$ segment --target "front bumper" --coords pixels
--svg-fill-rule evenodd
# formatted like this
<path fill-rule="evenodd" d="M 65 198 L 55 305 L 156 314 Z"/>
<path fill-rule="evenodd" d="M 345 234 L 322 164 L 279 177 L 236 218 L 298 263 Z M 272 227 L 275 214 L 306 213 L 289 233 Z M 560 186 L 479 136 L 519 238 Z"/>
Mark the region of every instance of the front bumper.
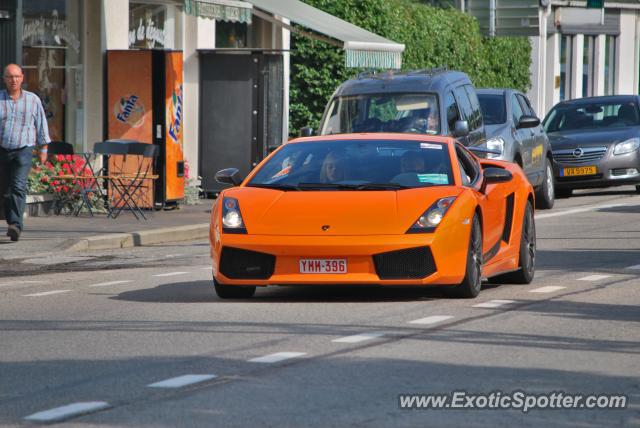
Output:
<path fill-rule="evenodd" d="M 604 157 L 596 161 L 579 163 L 561 163 L 554 159 L 554 173 L 556 180 L 556 186 L 559 188 L 572 189 L 579 189 L 605 187 L 633 184 L 640 184 L 640 154 L 638 150 L 624 155 L 613 155 L 611 146 Z M 562 175 L 563 168 L 570 168 L 595 165 L 598 171 L 595 175 L 566 177 Z M 636 169 L 636 172 L 629 174 L 623 170 Z"/>
<path fill-rule="evenodd" d="M 338 284 L 365 285 L 371 284 L 404 286 L 438 284 L 458 284 L 464 278 L 470 226 L 440 231 L 445 239 L 436 233 L 396 235 L 348 236 L 277 236 L 255 235 L 222 235 L 219 242 L 212 242 L 213 275 L 218 282 L 227 285 L 334 285 Z M 379 276 L 380 264 L 376 270 L 375 255 L 419 247 L 428 247 L 435 263 L 434 272 L 422 278 L 400 279 L 383 279 Z M 222 273 L 225 269 L 220 265 L 223 248 L 235 248 L 263 253 L 275 256 L 275 265 L 268 278 L 256 279 L 246 279 L 230 278 Z M 347 259 L 347 274 L 300 274 L 300 261 L 304 259 Z"/>

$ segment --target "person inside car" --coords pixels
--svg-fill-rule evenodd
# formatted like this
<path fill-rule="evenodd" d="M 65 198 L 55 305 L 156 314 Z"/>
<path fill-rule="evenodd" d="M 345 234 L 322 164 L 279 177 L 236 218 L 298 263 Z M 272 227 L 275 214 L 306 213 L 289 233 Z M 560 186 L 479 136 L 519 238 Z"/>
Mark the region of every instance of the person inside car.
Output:
<path fill-rule="evenodd" d="M 345 179 L 345 168 L 344 162 L 342 158 L 338 153 L 334 152 L 329 152 L 325 158 L 322 165 L 320 175 L 320 181 L 323 183 L 333 183 L 341 181 Z"/>

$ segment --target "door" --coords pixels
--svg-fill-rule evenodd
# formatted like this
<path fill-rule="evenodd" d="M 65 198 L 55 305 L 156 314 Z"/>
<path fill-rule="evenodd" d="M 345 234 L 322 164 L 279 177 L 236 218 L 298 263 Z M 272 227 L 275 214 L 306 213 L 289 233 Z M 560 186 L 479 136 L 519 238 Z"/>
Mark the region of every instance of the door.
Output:
<path fill-rule="evenodd" d="M 213 51 L 201 53 L 200 86 L 200 108 L 199 168 L 203 190 L 208 193 L 215 193 L 228 186 L 215 182 L 214 176 L 217 171 L 227 168 L 238 168 L 244 177 L 268 154 L 269 150 L 282 143 L 283 104 L 283 67 L 282 56 L 278 54 L 247 53 L 218 53 Z"/>
<path fill-rule="evenodd" d="M 515 94 L 509 94 L 509 108 L 513 125 L 513 134 L 518 146 L 522 164 L 522 168 L 530 181 L 532 178 L 532 161 L 533 131 L 529 128 L 518 128 L 518 124 L 521 117 L 525 114 L 523 109 Z"/>
<path fill-rule="evenodd" d="M 547 139 L 546 135 L 543 131 L 542 125 L 540 123 L 538 126 L 528 129 L 531 141 L 531 151 L 530 155 L 531 161 L 531 170 L 528 174 L 528 178 L 532 184 L 537 185 L 541 183 L 544 174 Z M 521 94 L 516 94 L 525 115 L 536 116 L 527 98 Z"/>

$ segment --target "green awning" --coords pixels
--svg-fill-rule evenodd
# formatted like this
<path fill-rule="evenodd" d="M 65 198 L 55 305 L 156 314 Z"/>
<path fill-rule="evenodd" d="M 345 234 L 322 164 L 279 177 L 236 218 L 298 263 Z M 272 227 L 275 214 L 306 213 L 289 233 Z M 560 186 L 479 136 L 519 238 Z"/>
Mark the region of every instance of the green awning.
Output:
<path fill-rule="evenodd" d="M 185 12 L 189 14 L 205 18 L 224 21 L 233 22 L 246 23 L 250 24 L 252 20 L 252 4 L 243 1 L 231 0 L 184 0 L 185 8 Z"/>
<path fill-rule="evenodd" d="M 402 54 L 406 45 L 394 42 L 297 0 L 246 0 L 254 5 L 253 14 L 281 26 L 309 37 L 320 39 L 341 47 L 346 51 L 345 62 L 347 67 L 400 69 L 402 64 Z M 275 19 L 274 15 L 287 19 L 294 23 L 325 36 L 320 36 L 286 24 L 279 20 Z"/>

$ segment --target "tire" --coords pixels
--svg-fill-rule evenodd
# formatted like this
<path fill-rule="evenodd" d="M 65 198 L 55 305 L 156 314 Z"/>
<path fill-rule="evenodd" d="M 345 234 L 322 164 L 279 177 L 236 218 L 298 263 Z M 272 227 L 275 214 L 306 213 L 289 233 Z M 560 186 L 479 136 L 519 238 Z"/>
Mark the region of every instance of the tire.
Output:
<path fill-rule="evenodd" d="M 636 193 L 640 193 L 640 185 L 636 185 L 635 187 L 636 189 Z"/>
<path fill-rule="evenodd" d="M 214 286 L 217 296 L 222 299 L 246 299 L 251 298 L 255 294 L 256 288 L 255 286 L 235 286 L 220 284 L 214 278 Z"/>
<path fill-rule="evenodd" d="M 516 271 L 490 278 L 490 283 L 515 284 L 527 284 L 531 283 L 534 277 L 535 273 L 536 245 L 535 221 L 533 213 L 533 208 L 531 202 L 527 202 L 523 219 L 522 232 L 519 251 L 519 269 Z"/>
<path fill-rule="evenodd" d="M 568 189 L 556 188 L 555 190 L 555 194 L 556 198 L 568 198 L 572 196 L 573 189 Z"/>
<path fill-rule="evenodd" d="M 482 281 L 482 262 L 483 258 L 482 249 L 482 227 L 477 213 L 473 219 L 469 242 L 466 265 L 466 271 L 464 279 L 459 285 L 452 287 L 446 287 L 444 290 L 449 296 L 459 298 L 476 298 L 480 292 Z"/>
<path fill-rule="evenodd" d="M 549 209 L 553 208 L 555 200 L 555 179 L 551 162 L 548 158 L 545 158 L 545 172 L 543 182 L 539 189 L 536 192 L 536 208 L 545 209 Z"/>

